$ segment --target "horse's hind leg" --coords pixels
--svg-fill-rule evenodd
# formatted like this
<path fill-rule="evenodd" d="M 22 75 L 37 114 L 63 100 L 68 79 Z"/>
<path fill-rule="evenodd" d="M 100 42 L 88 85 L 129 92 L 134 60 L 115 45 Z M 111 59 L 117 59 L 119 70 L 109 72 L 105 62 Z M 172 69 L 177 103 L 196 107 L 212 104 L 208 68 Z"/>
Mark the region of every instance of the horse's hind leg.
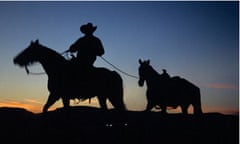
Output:
<path fill-rule="evenodd" d="M 110 97 L 109 98 L 109 99 L 111 103 L 114 107 L 115 109 L 121 111 L 125 111 L 126 109 L 125 105 L 122 99 L 117 100 L 119 99 L 114 99 Z"/>
<path fill-rule="evenodd" d="M 47 101 L 43 108 L 43 113 L 47 112 L 49 107 L 53 105 L 60 97 L 55 94 L 57 93 L 53 94 L 55 93 L 50 93 Z"/>
<path fill-rule="evenodd" d="M 189 114 L 188 113 L 188 109 L 189 105 L 181 105 L 182 113 L 185 115 Z"/>
<path fill-rule="evenodd" d="M 99 96 L 97 97 L 100 105 L 103 110 L 107 110 L 107 106 L 106 102 L 107 98 L 104 96 Z"/>

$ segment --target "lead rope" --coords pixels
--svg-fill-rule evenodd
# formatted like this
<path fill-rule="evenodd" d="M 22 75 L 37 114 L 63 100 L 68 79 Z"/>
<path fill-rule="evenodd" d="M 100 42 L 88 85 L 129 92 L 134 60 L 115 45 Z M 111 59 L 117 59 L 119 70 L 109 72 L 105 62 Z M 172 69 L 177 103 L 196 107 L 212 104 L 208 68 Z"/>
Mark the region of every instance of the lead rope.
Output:
<path fill-rule="evenodd" d="M 134 75 L 132 75 L 128 73 L 123 71 L 114 65 L 104 58 L 105 57 L 100 56 L 100 58 L 103 58 L 101 59 L 107 63 L 120 72 L 128 76 L 133 78 L 138 79 L 138 77 Z"/>
<path fill-rule="evenodd" d="M 30 72 L 27 66 L 28 65 L 25 65 L 25 69 L 27 74 L 36 75 L 42 75 L 47 73 L 45 72 L 41 72 L 37 73 L 33 72 Z"/>

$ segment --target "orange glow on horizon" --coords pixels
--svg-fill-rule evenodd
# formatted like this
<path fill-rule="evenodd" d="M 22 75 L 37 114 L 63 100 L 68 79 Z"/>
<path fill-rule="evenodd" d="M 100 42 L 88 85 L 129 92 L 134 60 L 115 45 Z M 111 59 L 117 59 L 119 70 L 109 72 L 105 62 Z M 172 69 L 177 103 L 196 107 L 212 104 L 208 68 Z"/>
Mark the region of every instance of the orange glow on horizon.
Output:
<path fill-rule="evenodd" d="M 235 109 L 233 109 L 229 108 L 229 109 L 218 107 L 202 107 L 203 114 L 204 113 L 219 113 L 229 115 L 239 115 L 239 110 Z M 176 113 L 174 114 L 178 113 L 182 113 L 182 111 L 180 107 L 179 106 L 175 109 L 174 109 L 170 107 L 167 110 L 167 112 L 172 114 Z M 193 114 L 193 107 L 191 106 L 189 106 L 188 111 L 189 114 Z M 153 109 L 153 111 L 158 111 L 160 110 Z"/>
<path fill-rule="evenodd" d="M 14 101 L 9 101 L 7 102 L 0 102 L 0 107 L 12 107 L 17 108 L 15 107 L 20 108 L 22 108 L 34 113 L 39 113 L 41 111 L 41 107 L 40 105 L 25 103 Z"/>
<path fill-rule="evenodd" d="M 24 99 L 26 100 L 19 102 L 21 101 L 8 100 L 1 102 L 0 103 L 0 107 L 6 107 L 23 108 L 31 112 L 36 113 L 41 113 L 44 103 L 43 104 L 40 102 L 36 100 L 30 99 Z M 218 113 L 230 115 L 239 115 L 239 109 L 230 108 L 218 107 L 202 107 L 203 113 Z M 88 99 L 84 101 L 77 101 L 71 100 L 70 103 L 71 106 L 87 106 L 100 108 L 100 106 L 97 99 L 96 98 L 92 98 L 90 102 L 90 104 Z M 55 110 L 57 108 L 61 108 L 62 106 L 62 102 L 60 101 L 62 100 L 58 101 L 53 105 L 49 108 L 49 111 Z M 182 108 L 178 107 L 175 109 L 174 109 L 170 107 L 167 110 L 168 113 L 182 113 L 181 109 Z M 193 114 L 193 107 L 191 106 L 189 106 L 188 111 L 189 114 Z M 107 103 L 109 109 L 113 108 L 113 107 L 109 101 Z M 154 109 L 152 111 L 158 111 L 160 110 Z M 131 109 L 127 109 L 130 111 L 131 111 Z M 141 111 L 143 110 L 138 110 Z M 134 109 L 133 111 L 135 111 Z"/>

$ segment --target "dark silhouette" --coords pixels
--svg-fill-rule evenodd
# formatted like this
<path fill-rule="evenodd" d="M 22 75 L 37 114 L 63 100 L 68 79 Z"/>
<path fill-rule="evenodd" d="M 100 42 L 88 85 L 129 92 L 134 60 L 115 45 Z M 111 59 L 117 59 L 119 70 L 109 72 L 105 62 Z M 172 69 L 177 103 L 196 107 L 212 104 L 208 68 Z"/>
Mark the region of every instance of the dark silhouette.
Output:
<path fill-rule="evenodd" d="M 48 108 L 61 98 L 63 102 L 64 108 L 68 108 L 70 99 L 78 99 L 83 100 L 97 96 L 99 102 L 102 109 L 107 109 L 106 100 L 108 99 L 116 109 L 121 110 L 125 110 L 125 106 L 123 100 L 123 92 L 122 79 L 118 73 L 114 71 L 111 71 L 105 68 L 94 68 L 93 74 L 89 77 L 85 76 L 86 72 L 81 73 L 81 71 L 75 71 L 75 65 L 72 65 L 72 61 L 67 60 L 61 55 L 55 51 L 46 47 L 42 45 L 37 40 L 31 43 L 26 49 L 14 58 L 14 63 L 19 65 L 25 67 L 35 62 L 40 62 L 48 76 L 48 89 L 50 93 L 47 101 L 43 108 L 43 112 L 47 112 Z M 85 67 L 80 67 L 80 70 L 84 71 Z"/>
<path fill-rule="evenodd" d="M 104 49 L 101 40 L 95 36 L 93 34 L 97 27 L 98 26 L 93 26 L 92 23 L 87 23 L 89 24 L 83 25 L 80 27 L 80 31 L 85 35 L 77 40 L 77 41 L 70 46 L 69 51 L 72 52 L 77 52 L 77 57 L 76 59 L 77 63 L 81 65 L 81 67 L 83 66 L 88 68 L 92 68 L 97 56 L 102 56 L 104 53 Z"/>
<path fill-rule="evenodd" d="M 186 80 L 177 76 L 169 78 L 168 75 L 166 77 L 166 70 L 164 70 L 163 74 L 160 74 L 152 68 L 152 67 L 149 60 L 145 61 L 143 61 L 139 60 L 140 67 L 139 68 L 139 80 L 138 82 L 139 86 L 143 86 L 145 80 L 147 85 L 147 90 L 146 94 L 147 98 L 147 106 L 145 110 L 149 111 L 154 107 L 160 107 L 163 113 L 166 113 L 166 110 L 168 106 L 175 108 L 179 106 L 181 107 L 182 111 L 183 114 L 187 114 L 188 110 L 188 107 L 192 104 L 194 108 L 194 114 L 201 114 L 202 112 L 201 105 L 200 90 L 198 87 Z"/>
<path fill-rule="evenodd" d="M 42 144 L 46 143 L 87 144 L 158 144 L 162 143 L 173 144 L 239 144 L 239 115 L 225 115 L 218 113 L 206 113 L 198 117 L 191 115 L 172 114 L 164 115 L 154 112 L 126 111 L 127 116 L 127 124 L 119 124 L 116 120 L 121 117 L 117 111 L 113 110 L 106 112 L 98 108 L 91 107 L 75 106 L 66 111 L 62 108 L 59 108 L 48 113 L 40 114 L 32 113 L 24 109 L 8 108 L 0 108 L 0 125 L 1 129 L 0 134 L 2 143 L 6 142 L 10 144 L 19 143 L 29 144 L 38 143 Z"/>

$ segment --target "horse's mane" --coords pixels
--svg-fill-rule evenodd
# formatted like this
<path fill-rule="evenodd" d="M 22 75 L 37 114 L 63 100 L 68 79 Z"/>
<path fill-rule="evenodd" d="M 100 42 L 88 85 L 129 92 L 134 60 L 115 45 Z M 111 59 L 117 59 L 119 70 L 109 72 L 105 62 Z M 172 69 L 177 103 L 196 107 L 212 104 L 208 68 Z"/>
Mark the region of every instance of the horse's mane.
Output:
<path fill-rule="evenodd" d="M 151 65 L 149 65 L 149 69 L 152 71 L 152 75 L 155 75 L 159 77 L 160 76 L 162 75 L 160 74 L 159 73 L 159 72 L 154 69 Z"/>
<path fill-rule="evenodd" d="M 42 54 L 50 56 L 51 58 L 56 60 L 60 62 L 66 62 L 67 61 L 61 54 L 56 51 L 45 46 L 41 45 L 41 51 L 42 49 L 44 53 Z"/>

